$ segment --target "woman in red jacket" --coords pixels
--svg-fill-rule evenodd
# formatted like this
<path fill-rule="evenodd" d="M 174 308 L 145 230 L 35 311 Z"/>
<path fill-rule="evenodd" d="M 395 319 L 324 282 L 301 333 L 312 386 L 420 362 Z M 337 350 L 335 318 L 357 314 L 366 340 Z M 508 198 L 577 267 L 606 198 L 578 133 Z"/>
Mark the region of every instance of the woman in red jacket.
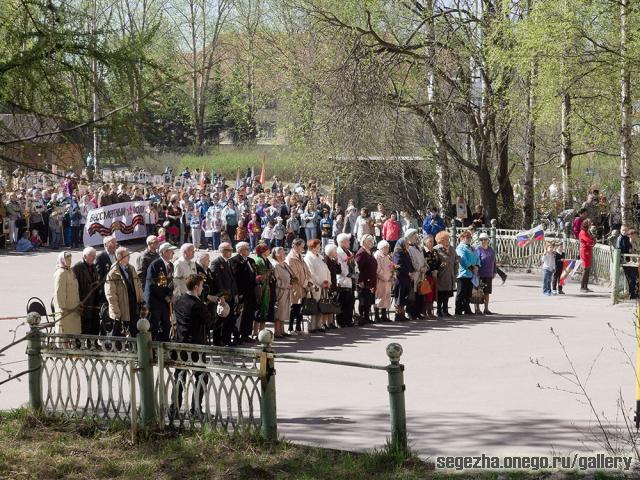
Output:
<path fill-rule="evenodd" d="M 394 213 L 392 213 L 390 218 L 385 221 L 383 225 L 381 234 L 381 238 L 389 243 L 389 251 L 392 252 L 394 251 L 395 245 L 401 235 L 401 226 L 397 219 L 397 215 Z"/>
<path fill-rule="evenodd" d="M 589 231 L 592 224 L 591 219 L 585 219 L 582 223 L 579 235 L 580 245 L 580 258 L 582 263 L 583 271 L 581 282 L 581 293 L 588 293 L 592 291 L 588 287 L 589 276 L 592 260 L 593 248 L 596 242 L 596 241 Z"/>

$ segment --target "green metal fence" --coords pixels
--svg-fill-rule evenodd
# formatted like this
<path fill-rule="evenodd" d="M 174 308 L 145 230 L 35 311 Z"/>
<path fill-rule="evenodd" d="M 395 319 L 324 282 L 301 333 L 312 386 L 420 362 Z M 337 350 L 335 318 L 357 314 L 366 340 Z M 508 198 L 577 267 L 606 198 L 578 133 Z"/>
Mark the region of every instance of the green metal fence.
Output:
<path fill-rule="evenodd" d="M 273 333 L 267 329 L 260 332 L 259 339 L 263 346 L 253 349 L 233 348 L 151 341 L 148 321 L 142 318 L 138 323 L 139 332 L 136 338 L 104 337 L 85 335 L 65 335 L 50 333 L 40 325 L 40 315 L 31 313 L 28 318 L 30 329 L 28 340 L 29 401 L 33 409 L 74 418 L 130 422 L 133 434 L 141 427 L 192 429 L 214 428 L 226 431 L 259 430 L 265 439 L 276 442 L 278 438 L 277 423 L 275 362 L 277 358 L 283 358 L 331 363 L 348 367 L 360 367 L 387 371 L 390 406 L 392 445 L 398 451 L 407 451 L 406 417 L 404 399 L 404 367 L 399 361 L 403 350 L 399 344 L 392 343 L 387 347 L 388 365 L 380 366 L 275 353 L 272 347 Z"/>
<path fill-rule="evenodd" d="M 498 265 L 502 267 L 534 269 L 541 266 L 545 246 L 544 242 L 538 241 L 531 242 L 522 247 L 517 245 L 517 236 L 519 230 L 501 229 L 495 228 L 495 221 L 492 221 L 492 227 L 477 229 L 478 233 L 486 232 L 491 240 L 491 244 L 495 251 Z M 613 246 L 598 243 L 594 246 L 592 260 L 591 277 L 594 281 L 608 283 L 612 281 L 612 263 L 614 255 Z M 552 239 L 563 242 L 566 259 L 580 259 L 580 241 L 569 237 L 566 231 L 559 235 L 555 233 L 545 236 L 546 239 Z M 457 237 L 464 229 L 454 227 L 448 229 L 451 235 L 451 243 L 455 246 L 457 242 Z"/>

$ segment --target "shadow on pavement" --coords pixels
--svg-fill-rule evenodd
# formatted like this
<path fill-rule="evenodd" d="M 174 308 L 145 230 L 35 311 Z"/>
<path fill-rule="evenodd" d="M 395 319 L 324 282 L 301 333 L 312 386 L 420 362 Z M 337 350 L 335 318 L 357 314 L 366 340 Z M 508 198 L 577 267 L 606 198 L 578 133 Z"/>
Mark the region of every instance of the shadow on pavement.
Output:
<path fill-rule="evenodd" d="M 322 334 L 315 334 L 307 336 L 296 336 L 278 340 L 274 344 L 275 353 L 308 352 L 315 352 L 323 350 L 330 350 L 336 347 L 356 347 L 360 344 L 385 338 L 396 340 L 412 336 L 418 336 L 432 330 L 436 331 L 449 330 L 461 328 L 472 328 L 478 325 L 512 323 L 526 321 L 537 321 L 553 319 L 573 318 L 572 316 L 558 315 L 527 315 L 511 314 L 497 315 L 490 316 L 478 315 L 467 315 L 460 317 L 450 317 L 446 319 L 433 319 L 410 321 L 411 322 L 373 324 L 360 327 L 342 328 Z"/>
<path fill-rule="evenodd" d="M 585 420 L 578 423 L 551 417 L 540 417 L 527 412 L 505 412 L 504 418 L 463 412 L 456 413 L 436 412 L 420 416 L 408 414 L 407 419 L 408 436 L 412 450 L 423 457 L 439 454 L 458 455 L 503 454 L 522 454 L 557 455 L 572 452 L 602 451 L 599 439 L 604 437 L 593 423 Z M 331 447 L 361 451 L 382 447 L 390 433 L 390 421 L 388 412 L 361 411 L 353 408 L 340 409 L 340 422 L 327 421 L 326 412 L 310 412 L 309 417 L 287 419 L 285 413 L 277 420 L 281 427 L 280 433 L 289 440 L 304 444 L 323 445 L 330 441 Z"/>

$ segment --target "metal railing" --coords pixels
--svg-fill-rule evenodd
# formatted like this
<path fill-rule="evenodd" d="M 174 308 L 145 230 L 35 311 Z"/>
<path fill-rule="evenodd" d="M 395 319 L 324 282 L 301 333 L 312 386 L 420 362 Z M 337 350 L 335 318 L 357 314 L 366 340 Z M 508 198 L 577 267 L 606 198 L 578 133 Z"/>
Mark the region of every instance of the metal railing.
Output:
<path fill-rule="evenodd" d="M 269 329 L 261 331 L 258 338 L 263 347 L 247 349 L 151 341 L 148 319 L 139 320 L 137 338 L 53 334 L 46 331 L 38 313 L 30 313 L 27 318 L 30 327 L 27 342 L 30 406 L 34 409 L 72 418 L 128 422 L 134 435 L 140 427 L 191 429 L 213 428 L 227 431 L 258 430 L 267 441 L 278 441 L 277 425 L 275 359 L 282 358 L 328 363 L 387 371 L 390 406 L 392 447 L 398 451 L 407 452 L 407 438 L 404 396 L 404 366 L 399 362 L 403 347 L 396 343 L 389 344 L 386 351 L 391 364 L 382 366 L 307 357 L 291 354 L 277 354 L 272 350 L 273 334 Z"/>
<path fill-rule="evenodd" d="M 99 337 L 88 335 L 68 335 L 47 333 L 40 335 L 40 347 L 39 351 L 43 389 L 42 401 L 44 410 L 60 413 L 66 416 L 83 419 L 132 421 L 131 396 L 135 397 L 135 364 L 137 360 L 137 348 L 135 339 L 125 338 L 110 342 L 106 342 Z"/>
<path fill-rule="evenodd" d="M 181 428 L 200 428 L 205 425 L 229 431 L 233 431 L 247 427 L 252 428 L 259 426 L 261 393 L 259 354 L 256 350 L 173 343 L 152 343 L 157 371 L 154 387 L 157 411 L 162 426 L 166 424 Z"/>
<path fill-rule="evenodd" d="M 617 304 L 623 296 L 627 296 L 629 293 L 629 286 L 627 282 L 625 271 L 627 269 L 633 269 L 637 278 L 639 272 L 638 267 L 640 264 L 640 254 L 622 254 L 618 248 L 612 250 L 611 277 L 612 279 L 611 300 L 613 304 Z"/>
<path fill-rule="evenodd" d="M 495 227 L 496 221 L 492 220 L 492 226 L 475 229 L 480 233 L 485 232 L 490 236 L 491 246 L 495 249 L 497 264 L 502 267 L 535 269 L 541 265 L 545 247 L 544 242 L 538 241 L 530 242 L 524 246 L 518 246 L 517 237 L 519 230 L 499 229 Z M 599 243 L 594 246 L 593 251 L 591 273 L 593 280 L 600 282 L 610 282 L 612 278 L 612 270 L 613 248 L 608 245 Z M 555 232 L 549 235 L 545 234 L 546 239 L 552 238 L 563 242 L 565 257 L 569 259 L 580 259 L 580 241 L 574 238 L 570 238 L 565 230 L 560 236 Z M 452 227 L 448 229 L 451 235 L 451 242 L 454 247 L 457 243 L 457 234 L 463 230 L 462 228 Z"/>

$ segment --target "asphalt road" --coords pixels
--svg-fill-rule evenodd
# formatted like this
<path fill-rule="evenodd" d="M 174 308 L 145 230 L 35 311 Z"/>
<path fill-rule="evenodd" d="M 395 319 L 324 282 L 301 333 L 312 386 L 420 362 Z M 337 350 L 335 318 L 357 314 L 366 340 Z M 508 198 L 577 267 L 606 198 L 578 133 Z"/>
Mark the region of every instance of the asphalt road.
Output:
<path fill-rule="evenodd" d="M 300 337 L 275 344 L 276 351 L 383 365 L 387 363 L 385 348 L 389 342 L 399 342 L 404 348 L 407 418 L 411 446 L 422 456 L 476 454 L 547 454 L 603 450 L 594 413 L 583 395 L 566 392 L 580 390 L 561 376 L 574 369 L 583 381 L 597 413 L 622 426 L 618 401 L 620 394 L 628 410 L 634 406 L 634 370 L 626 355 L 635 360 L 634 314 L 632 304 L 610 306 L 607 288 L 595 286 L 592 294 L 580 295 L 576 281 L 566 286 L 567 296 L 543 297 L 540 277 L 512 272 L 505 286 L 494 284 L 493 309 L 499 315 L 420 321 L 401 324 L 386 324 L 340 330 L 320 336 Z M 389 435 L 388 397 L 385 372 L 280 359 L 277 363 L 277 401 L 280 434 L 295 442 L 358 450 L 382 446 Z M 23 314 L 28 297 L 37 296 L 50 303 L 56 252 L 44 252 L 30 255 L 0 255 L 0 317 Z M 0 409 L 16 408 L 28 400 L 26 380 L 0 386 Z M 26 367 L 25 344 L 10 349 L 0 361 L 15 372 Z M 19 322 L 0 319 L 1 345 L 10 341 Z M 566 353 L 550 329 L 555 331 L 566 349 Z M 537 360 L 557 373 L 531 362 Z"/>

